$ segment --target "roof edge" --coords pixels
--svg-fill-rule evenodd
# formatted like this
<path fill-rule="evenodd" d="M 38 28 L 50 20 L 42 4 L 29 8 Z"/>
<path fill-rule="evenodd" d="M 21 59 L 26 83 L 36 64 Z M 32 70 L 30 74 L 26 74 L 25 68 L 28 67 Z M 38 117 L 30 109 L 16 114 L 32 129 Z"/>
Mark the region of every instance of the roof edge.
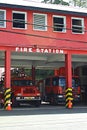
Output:
<path fill-rule="evenodd" d="M 72 11 L 69 10 L 65 10 L 61 9 L 57 8 L 59 9 L 55 9 L 51 8 L 53 9 L 49 8 L 42 7 L 38 6 L 40 7 L 35 6 L 31 5 L 33 6 L 24 6 L 26 5 L 22 6 L 24 5 L 10 4 L 4 3 L 0 3 L 0 7 L 9 8 L 23 9 L 26 10 L 32 10 L 45 12 L 49 12 L 53 13 L 51 12 L 56 13 L 70 14 L 71 14 L 83 16 L 87 16 L 87 12 L 79 12 L 71 10 Z M 63 7 L 64 7 L 64 6 L 63 5 Z M 80 7 L 80 9 L 81 9 L 81 8 Z"/>

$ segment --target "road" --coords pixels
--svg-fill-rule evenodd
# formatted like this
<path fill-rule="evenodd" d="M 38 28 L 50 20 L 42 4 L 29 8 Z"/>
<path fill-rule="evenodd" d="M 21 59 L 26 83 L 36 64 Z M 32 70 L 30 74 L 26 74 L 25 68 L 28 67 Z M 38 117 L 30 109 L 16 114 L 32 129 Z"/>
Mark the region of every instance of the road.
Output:
<path fill-rule="evenodd" d="M 80 130 L 86 130 L 87 128 L 87 106 L 77 106 L 72 109 L 67 109 L 63 106 L 48 106 L 50 105 L 44 106 L 44 105 L 39 108 L 29 107 L 15 108 L 11 111 L 6 111 L 2 109 L 0 109 L 0 130 L 49 130 L 75 130 L 73 129 Z"/>

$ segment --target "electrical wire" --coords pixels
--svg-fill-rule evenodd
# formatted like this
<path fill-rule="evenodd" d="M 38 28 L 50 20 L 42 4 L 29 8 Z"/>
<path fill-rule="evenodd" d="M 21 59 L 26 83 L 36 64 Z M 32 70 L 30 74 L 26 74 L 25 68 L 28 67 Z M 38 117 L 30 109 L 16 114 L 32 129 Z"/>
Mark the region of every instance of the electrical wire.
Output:
<path fill-rule="evenodd" d="M 42 38 L 55 40 L 59 40 L 63 41 L 74 42 L 83 43 L 87 44 L 87 42 L 86 41 L 74 40 L 63 38 L 59 38 L 47 36 L 34 34 L 25 33 L 12 31 L 8 30 L 4 30 L 0 29 L 1 32 L 3 32 L 15 34 L 24 35 L 29 36 Z"/>
<path fill-rule="evenodd" d="M 59 38 L 50 36 L 40 35 L 28 33 L 24 33 L 15 31 L 8 30 L 0 29 L 0 31 L 4 33 L 4 32 L 13 34 L 24 35 L 28 36 L 37 37 L 48 39 L 57 40 L 65 41 L 72 42 L 84 43 L 87 44 L 87 42 L 85 41 L 79 40 L 75 40 L 64 38 Z M 40 26 L 44 27 L 42 26 L 50 28 L 55 28 L 53 26 L 39 25 L 26 22 L 22 21 L 20 21 L 17 19 L 18 20 L 14 19 L 13 21 L 11 20 L 0 20 L 0 21 L 9 22 L 14 23 L 12 22 L 20 23 L 21 25 L 21 23 L 29 25 L 33 25 L 32 26 L 34 25 Z M 63 28 L 67 30 L 73 30 L 70 28 Z M 84 31 L 87 32 L 87 30 Z M 78 30 L 77 28 L 76 31 Z M 59 28 L 59 27 L 58 26 L 58 28 Z M 17 29 L 17 28 L 16 27 L 16 29 Z M 83 30 L 84 30 L 84 29 L 83 28 Z"/>

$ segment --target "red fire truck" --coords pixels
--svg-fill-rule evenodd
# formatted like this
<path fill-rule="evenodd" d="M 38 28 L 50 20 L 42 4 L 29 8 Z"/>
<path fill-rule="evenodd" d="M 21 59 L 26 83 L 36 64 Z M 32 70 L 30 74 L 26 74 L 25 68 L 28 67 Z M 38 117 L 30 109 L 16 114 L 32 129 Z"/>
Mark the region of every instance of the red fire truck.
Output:
<path fill-rule="evenodd" d="M 41 86 L 43 91 L 44 90 L 43 92 L 42 90 L 42 100 L 47 101 L 45 102 L 50 102 L 51 104 L 55 104 L 64 103 L 65 101 L 65 97 L 66 83 L 64 68 L 60 68 L 58 72 L 60 74 L 52 76 L 47 78 L 44 80 L 39 81 L 39 86 L 41 90 Z M 79 101 L 78 102 L 80 101 L 81 93 L 80 86 L 79 77 L 77 76 L 73 76 L 72 79 L 72 91 L 74 100 L 75 102 Z"/>
<path fill-rule="evenodd" d="M 24 75 L 25 74 L 22 74 L 18 75 L 20 74 L 11 76 L 11 91 L 12 95 L 11 93 L 12 102 L 12 106 L 19 106 L 21 104 L 28 104 L 33 105 L 39 107 L 41 103 L 41 96 L 40 92 L 36 86 L 34 85 L 33 84 L 32 77 Z"/>
<path fill-rule="evenodd" d="M 32 79 L 31 77 L 25 77 L 27 76 L 23 77 L 15 77 L 11 79 L 11 84 L 12 98 L 12 102 L 13 106 L 17 106 L 21 104 L 19 103 L 26 103 L 37 106 L 40 106 L 41 102 L 41 97 L 39 96 L 41 96 L 39 91 L 37 87 L 34 85 L 33 86 Z"/>

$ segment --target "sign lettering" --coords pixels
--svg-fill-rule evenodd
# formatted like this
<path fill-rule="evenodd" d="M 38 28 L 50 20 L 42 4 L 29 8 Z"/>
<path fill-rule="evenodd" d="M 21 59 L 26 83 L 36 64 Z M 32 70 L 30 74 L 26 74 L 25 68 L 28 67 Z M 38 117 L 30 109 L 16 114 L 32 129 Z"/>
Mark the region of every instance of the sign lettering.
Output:
<path fill-rule="evenodd" d="M 30 48 L 24 47 L 16 47 L 15 51 L 18 52 L 29 52 L 34 53 L 32 52 L 43 53 L 51 53 L 60 54 L 64 54 L 64 50 L 60 49 L 56 49 L 46 48 L 36 48 L 28 47 Z"/>

